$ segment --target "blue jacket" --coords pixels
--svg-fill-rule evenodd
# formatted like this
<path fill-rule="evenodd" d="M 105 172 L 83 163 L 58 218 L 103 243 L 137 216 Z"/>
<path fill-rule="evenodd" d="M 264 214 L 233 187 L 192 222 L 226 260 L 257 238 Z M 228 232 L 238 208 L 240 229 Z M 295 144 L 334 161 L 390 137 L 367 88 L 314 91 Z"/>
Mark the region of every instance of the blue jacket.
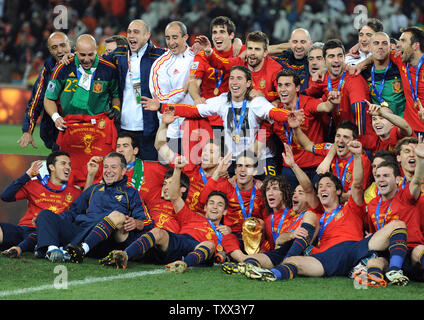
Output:
<path fill-rule="evenodd" d="M 150 98 L 152 97 L 149 88 L 149 82 L 151 66 L 157 58 L 163 54 L 166 50 L 155 47 L 149 39 L 148 45 L 140 63 L 141 94 Z M 120 46 L 108 55 L 104 56 L 103 58 L 110 61 L 116 65 L 118 69 L 119 85 L 119 92 L 121 103 L 123 100 L 123 93 L 125 86 L 125 82 L 128 70 L 128 52 L 129 48 L 126 46 Z M 159 121 L 157 116 L 157 112 L 143 110 L 143 121 L 144 129 L 143 136 L 155 136 L 159 125 Z"/>
<path fill-rule="evenodd" d="M 55 67 L 56 61 L 54 57 L 50 55 L 46 60 L 42 69 L 33 87 L 30 99 L 25 111 L 25 114 L 22 125 L 22 132 L 28 132 L 32 134 L 36 125 L 38 119 L 41 113 L 44 109 L 44 97 L 48 82 Z M 54 150 L 58 148 L 55 142 L 58 134 L 58 131 L 49 115 L 44 111 L 40 124 L 40 136 L 47 148 Z"/>
<path fill-rule="evenodd" d="M 144 209 L 138 191 L 134 188 L 127 185 L 127 178 L 125 175 L 123 179 L 111 185 L 99 184 L 92 185 L 79 196 L 72 204 L 69 210 L 65 212 L 61 215 L 63 219 L 70 220 L 86 230 L 80 234 L 81 239 L 76 239 L 71 243 L 77 243 L 82 240 L 85 234 L 95 226 L 100 221 L 109 214 L 114 211 L 118 211 L 133 218 L 144 222 L 144 227 L 143 232 L 153 228 L 154 222 L 148 213 Z"/>

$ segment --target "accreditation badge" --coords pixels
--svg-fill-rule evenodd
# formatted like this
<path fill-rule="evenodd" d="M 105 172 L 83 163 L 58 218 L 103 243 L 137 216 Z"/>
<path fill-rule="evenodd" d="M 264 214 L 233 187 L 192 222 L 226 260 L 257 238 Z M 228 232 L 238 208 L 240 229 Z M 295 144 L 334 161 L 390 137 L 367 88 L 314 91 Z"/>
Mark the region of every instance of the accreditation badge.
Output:
<path fill-rule="evenodd" d="M 137 104 L 141 104 L 141 85 L 140 78 L 134 78 L 132 79 L 133 91 L 136 98 Z"/>
<path fill-rule="evenodd" d="M 91 84 L 92 74 L 88 74 L 84 72 L 83 72 L 78 83 L 78 86 L 82 88 L 87 91 L 91 90 L 90 89 Z"/>

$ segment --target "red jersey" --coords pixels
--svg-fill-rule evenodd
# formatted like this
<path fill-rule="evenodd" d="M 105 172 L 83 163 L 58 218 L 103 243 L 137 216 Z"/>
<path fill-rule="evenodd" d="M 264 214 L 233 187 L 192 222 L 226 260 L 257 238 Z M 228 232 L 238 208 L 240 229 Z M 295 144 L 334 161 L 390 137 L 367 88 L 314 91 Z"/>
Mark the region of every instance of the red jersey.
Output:
<path fill-rule="evenodd" d="M 388 139 L 383 140 L 373 132 L 362 136 L 358 136 L 358 140 L 362 143 L 363 148 L 369 150 L 374 155 L 376 151 L 381 150 L 386 150 L 390 151 L 395 152 L 395 147 L 397 143 L 400 139 L 404 138 L 405 136 L 401 134 L 400 129 L 395 126 L 391 130 Z M 415 133 L 412 135 L 415 136 Z"/>
<path fill-rule="evenodd" d="M 344 192 L 348 192 L 352 184 L 353 164 L 353 156 L 341 159 L 337 156 L 335 156 L 330 165 L 333 174 L 340 179 L 342 183 L 344 188 Z M 367 155 L 363 153 L 361 157 L 362 157 L 363 172 L 363 186 L 364 190 L 369 186 L 372 172 L 371 169 L 371 163 Z M 328 153 L 332 145 L 331 143 L 321 143 L 319 144 L 315 144 L 313 148 L 313 153 L 319 155 L 326 156 Z"/>
<path fill-rule="evenodd" d="M 276 249 L 275 248 L 274 236 L 277 238 L 281 234 L 287 232 L 293 231 L 300 226 L 303 216 L 304 212 L 301 214 L 297 214 L 292 208 L 288 208 L 288 210 L 285 216 L 283 222 L 282 219 L 284 214 L 284 210 L 267 215 L 264 219 L 265 227 L 265 239 L 269 241 L 270 246 L 270 250 Z"/>
<path fill-rule="evenodd" d="M 188 194 L 185 202 L 190 210 L 200 213 L 204 213 L 204 207 L 206 203 L 202 202 L 200 198 L 200 194 L 201 194 L 207 182 L 210 178 L 206 178 L 206 176 L 202 176 L 201 172 L 201 168 L 198 164 L 197 166 L 193 166 L 189 167 L 185 170 L 187 166 L 182 171 L 189 177 L 190 181 L 190 186 Z M 226 179 L 223 177 L 218 178 L 218 184 L 224 181 Z"/>
<path fill-rule="evenodd" d="M 229 201 L 229 204 L 227 209 L 227 213 L 224 217 L 224 224 L 230 226 L 233 233 L 242 233 L 242 226 L 245 219 L 237 196 L 235 187 L 226 179 L 222 180 L 218 182 L 212 179 L 209 179 L 203 190 L 200 197 L 202 202 L 206 204 L 206 199 L 210 192 L 217 190 L 225 193 Z M 260 190 L 256 189 L 253 204 L 252 216 L 263 219 L 264 206 Z M 253 188 L 247 191 L 240 191 L 243 203 L 247 216 L 249 213 L 249 206 Z"/>
<path fill-rule="evenodd" d="M 25 214 L 19 222 L 19 225 L 30 227 L 35 227 L 33 220 L 42 210 L 47 209 L 57 214 L 60 214 L 69 209 L 73 201 L 80 195 L 82 191 L 74 186 L 68 184 L 64 190 L 59 192 L 50 191 L 37 180 L 30 180 L 16 193 L 15 198 L 17 200 L 28 199 L 28 208 Z M 61 187 L 54 185 L 48 180 L 48 187 L 55 190 L 60 190 Z"/>
<path fill-rule="evenodd" d="M 350 72 L 344 72 L 345 76 L 341 86 L 341 100 L 340 104 L 332 113 L 335 125 L 338 126 L 342 121 L 347 120 L 355 123 L 358 127 L 359 133 L 362 134 L 365 132 L 373 132 L 371 121 L 371 117 L 367 114 L 368 106 L 363 109 L 362 104 L 365 100 L 370 101 L 369 87 L 365 79 L 361 76 L 353 76 L 348 73 Z M 323 82 L 315 82 L 307 91 L 308 95 L 316 95 L 320 90 L 323 95 L 323 100 L 326 101 L 330 90 L 328 84 L 329 73 L 327 73 Z M 332 90 L 338 91 L 339 83 L 344 75 L 342 75 L 335 79 L 330 79 Z"/>
<path fill-rule="evenodd" d="M 62 151 L 68 152 L 70 156 L 74 180 L 74 184 L 80 186 L 84 186 L 86 181 L 87 171 L 87 163 L 92 156 L 105 156 L 116 149 L 117 131 L 113 120 L 109 119 L 105 112 L 97 115 L 90 115 L 74 114 L 65 116 L 64 119 L 68 127 L 65 131 L 60 131 L 57 139 L 57 143 Z M 94 183 L 100 182 L 102 178 L 102 170 L 99 170 L 95 176 Z"/>
<path fill-rule="evenodd" d="M 321 119 L 325 118 L 323 113 L 317 111 L 317 107 L 323 100 L 313 98 L 305 95 L 299 95 L 299 109 L 304 109 L 305 120 L 302 122 L 301 127 L 302 131 L 307 135 L 310 140 L 319 143 L 324 141 L 324 124 Z M 283 143 L 291 144 L 294 158 L 295 162 L 302 168 L 306 168 L 318 166 L 324 158 L 324 156 L 314 154 L 303 149 L 297 142 L 294 136 L 293 131 L 288 125 L 287 123 L 274 122 L 272 125 L 272 131 L 280 138 Z M 279 107 L 285 108 L 281 103 Z M 285 165 L 284 161 L 282 165 Z"/>
<path fill-rule="evenodd" d="M 264 63 L 261 69 L 257 71 L 252 71 L 252 81 L 253 79 L 252 87 L 257 90 L 263 93 L 268 101 L 273 101 L 278 98 L 276 78 L 277 73 L 282 70 L 282 66 L 277 62 L 270 57 L 267 56 L 264 60 Z M 239 57 L 229 58 L 223 58 L 218 55 L 214 50 L 211 55 L 207 57 L 211 65 L 219 69 L 223 69 L 225 72 L 229 72 L 233 66 L 238 65 L 242 65 L 248 67 L 247 63 Z"/>
<path fill-rule="evenodd" d="M 180 225 L 173 215 L 175 215 L 173 206 L 171 202 L 161 198 L 162 187 L 165 173 L 168 169 L 166 167 L 157 162 L 145 161 L 143 159 L 143 171 L 142 182 L 139 189 L 139 193 L 141 198 L 142 204 L 146 206 L 145 208 L 155 222 L 155 226 L 175 233 L 179 233 Z M 132 180 L 135 166 L 125 172 L 128 177 L 127 184 L 133 186 Z"/>
<path fill-rule="evenodd" d="M 391 60 L 399 69 L 402 81 L 403 88 L 406 101 L 405 109 L 404 114 L 404 119 L 407 121 L 414 131 L 424 131 L 424 122 L 418 118 L 418 113 L 419 107 L 414 105 L 414 101 L 412 95 L 411 87 L 409 82 L 407 68 L 408 64 L 403 62 L 402 63 L 401 55 L 395 58 L 395 53 L 393 50 L 390 55 Z M 424 105 L 424 66 L 422 66 L 419 71 L 418 82 L 418 97 L 420 100 L 422 105 Z M 415 92 L 417 66 L 413 66 L 409 65 L 409 70 L 412 87 Z"/>
<path fill-rule="evenodd" d="M 377 196 L 368 203 L 367 208 L 367 219 L 370 232 L 375 232 L 380 229 L 377 226 L 377 209 L 380 202 L 378 214 L 378 225 L 381 227 L 394 220 L 401 220 L 406 224 L 408 235 L 407 239 L 409 248 L 413 248 L 420 244 L 424 244 L 424 236 L 421 230 L 421 212 L 418 204 L 418 200 L 413 198 L 408 187 L 403 188 L 399 188 L 393 199 L 383 200 L 381 196 Z"/>
<path fill-rule="evenodd" d="M 365 205 L 359 206 L 356 204 L 352 197 L 350 197 L 346 204 L 341 208 L 325 228 L 318 242 L 318 245 L 312 249 L 311 254 L 322 252 L 344 241 L 359 241 L 363 239 L 363 228 L 365 216 Z M 331 213 L 327 213 L 320 216 L 320 229 L 324 226 Z M 322 229 L 318 233 L 318 236 L 322 230 Z"/>
<path fill-rule="evenodd" d="M 197 213 L 192 211 L 186 205 L 175 215 L 181 225 L 180 234 L 188 234 L 198 241 L 201 242 L 208 241 L 212 241 L 215 245 L 215 249 L 218 243 L 218 237 L 210 224 L 206 218 Z M 231 233 L 223 236 L 221 244 L 223 247 L 226 253 L 230 253 L 240 248 L 238 239 L 234 234 Z"/>

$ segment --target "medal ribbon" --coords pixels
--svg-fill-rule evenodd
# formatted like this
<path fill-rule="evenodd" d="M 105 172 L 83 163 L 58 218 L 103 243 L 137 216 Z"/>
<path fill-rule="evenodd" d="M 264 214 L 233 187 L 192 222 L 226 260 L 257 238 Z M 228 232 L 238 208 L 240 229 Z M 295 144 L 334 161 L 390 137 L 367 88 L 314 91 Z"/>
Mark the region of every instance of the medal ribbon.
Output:
<path fill-rule="evenodd" d="M 349 159 L 345 166 L 344 170 L 343 175 L 344 176 L 340 177 L 339 160 L 337 156 L 336 159 L 336 167 L 337 177 L 341 180 L 343 188 L 344 190 L 345 182 L 345 181 L 347 170 L 349 166 L 353 160 L 353 154 Z"/>
<path fill-rule="evenodd" d="M 289 145 L 292 145 L 293 137 L 293 128 L 290 128 L 290 134 L 288 131 L 287 127 L 287 123 L 284 122 L 283 124 L 285 132 L 287 139 Z M 297 96 L 296 109 L 297 111 L 299 108 L 299 96 Z"/>
<path fill-rule="evenodd" d="M 416 102 L 418 98 L 418 90 L 419 74 L 422 64 L 423 66 L 424 60 L 424 54 L 419 61 L 418 65 L 417 65 L 415 81 L 415 91 L 412 84 L 412 81 L 409 69 L 409 63 L 407 64 L 406 69 L 409 83 L 412 95 L 414 102 Z"/>
<path fill-rule="evenodd" d="M 67 184 L 65 181 L 64 185 L 63 183 L 59 190 L 54 189 L 49 186 L 48 184 L 48 180 L 50 177 L 49 175 L 45 175 L 43 178 L 39 173 L 37 176 L 37 178 L 42 185 L 44 187 L 50 191 L 57 193 L 59 193 L 63 191 L 67 186 Z"/>
<path fill-rule="evenodd" d="M 326 221 L 325 218 L 328 212 L 325 212 L 321 218 L 320 221 L 320 227 L 318 235 L 318 240 L 319 242 L 325 230 L 328 225 L 333 219 L 336 215 L 343 207 L 344 206 L 339 205 L 337 208 L 332 211 L 329 217 L 328 217 Z M 325 219 L 325 223 L 324 221 Z"/>
<path fill-rule="evenodd" d="M 216 83 L 216 87 L 217 89 L 221 86 L 225 72 L 223 70 L 221 76 L 221 77 L 218 78 L 219 72 L 221 70 L 214 68 Z"/>
<path fill-rule="evenodd" d="M 208 180 L 204 171 L 203 168 L 199 168 L 199 172 L 203 181 L 203 182 L 205 186 Z"/>
<path fill-rule="evenodd" d="M 297 221 L 303 217 L 306 211 L 307 210 L 303 211 L 302 214 L 301 212 L 297 218 L 291 225 L 288 229 L 288 231 L 293 231 L 296 230 L 291 228 L 297 223 Z"/>
<path fill-rule="evenodd" d="M 231 100 L 231 105 L 234 121 L 236 134 L 239 135 L 240 135 L 241 128 L 243 123 L 246 111 L 247 105 L 247 101 L 245 98 L 243 101 L 240 116 L 238 123 L 237 120 L 234 108 L 232 101 Z"/>
<path fill-rule="evenodd" d="M 379 223 L 379 218 L 382 200 L 382 196 L 380 196 L 380 199 L 377 206 L 376 211 L 376 224 L 377 230 L 380 230 L 384 225 L 386 220 L 387 214 L 389 210 L 392 203 L 393 199 L 391 201 L 388 207 L 384 216 L 384 219 L 381 225 Z"/>
<path fill-rule="evenodd" d="M 341 77 L 338 84 L 338 91 L 340 92 L 343 85 L 344 80 L 346 75 L 346 72 L 344 72 Z M 333 91 L 330 75 L 328 76 L 327 87 L 329 92 Z M 337 110 L 339 110 L 340 106 L 339 107 L 338 105 Z"/>
<path fill-rule="evenodd" d="M 249 205 L 248 214 L 247 216 L 246 212 L 246 208 L 245 208 L 241 194 L 241 192 L 238 186 L 238 184 L 236 184 L 235 191 L 236 189 L 236 194 L 238 199 L 244 219 L 245 220 L 250 217 L 251 217 L 253 210 L 256 191 L 255 184 L 252 189 Z"/>
<path fill-rule="evenodd" d="M 384 72 L 383 78 L 380 84 L 378 89 L 376 88 L 375 83 L 375 64 L 372 65 L 371 71 L 372 87 L 374 92 L 375 92 L 377 99 L 380 103 L 384 102 L 384 100 L 381 95 L 383 90 L 386 78 L 386 75 L 388 71 L 391 66 L 391 61 L 389 61 L 389 63 Z"/>
<path fill-rule="evenodd" d="M 211 226 L 215 233 L 218 239 L 218 241 L 217 246 L 221 245 L 222 240 L 223 238 L 223 234 L 219 231 L 217 230 L 215 225 L 214 224 L 211 220 L 207 219 L 207 220 Z"/>
<path fill-rule="evenodd" d="M 278 226 L 277 231 L 275 231 L 274 218 L 275 220 L 274 213 L 271 213 L 271 229 L 274 242 L 274 244 L 275 244 L 278 237 L 280 235 L 281 229 L 287 214 L 289 210 L 290 209 L 286 207 L 284 210 L 279 222 Z"/>

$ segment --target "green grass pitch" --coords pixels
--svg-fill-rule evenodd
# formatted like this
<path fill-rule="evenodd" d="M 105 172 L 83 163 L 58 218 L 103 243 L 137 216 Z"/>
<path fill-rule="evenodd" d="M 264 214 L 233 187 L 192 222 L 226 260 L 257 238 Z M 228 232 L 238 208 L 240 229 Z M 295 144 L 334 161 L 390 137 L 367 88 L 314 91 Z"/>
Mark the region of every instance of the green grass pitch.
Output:
<path fill-rule="evenodd" d="M 32 254 L 26 252 L 21 259 L 0 258 L 0 300 L 62 300 L 148 300 L 165 301 L 204 300 L 208 301 L 235 300 L 254 303 L 267 300 L 360 300 L 364 301 L 389 300 L 424 300 L 424 283 L 411 282 L 405 287 L 367 288 L 354 284 L 352 279 L 337 277 L 324 279 L 299 277 L 293 280 L 269 283 L 251 280 L 239 275 L 228 275 L 221 271 L 220 266 L 191 268 L 184 274 L 166 273 L 163 266 L 130 262 L 127 270 L 120 270 L 100 266 L 96 259 L 86 258 L 83 264 L 54 264 L 46 260 L 34 258 Z M 22 150 L 16 142 L 21 136 L 20 126 L 4 125 L 0 127 L 0 153 L 10 153 L 46 156 L 49 152 L 39 138 L 38 127 L 34 134 L 38 150 L 30 146 Z M 264 307 L 274 309 L 278 304 L 268 304 Z M 166 308 L 158 311 L 165 313 L 169 311 Z"/>

